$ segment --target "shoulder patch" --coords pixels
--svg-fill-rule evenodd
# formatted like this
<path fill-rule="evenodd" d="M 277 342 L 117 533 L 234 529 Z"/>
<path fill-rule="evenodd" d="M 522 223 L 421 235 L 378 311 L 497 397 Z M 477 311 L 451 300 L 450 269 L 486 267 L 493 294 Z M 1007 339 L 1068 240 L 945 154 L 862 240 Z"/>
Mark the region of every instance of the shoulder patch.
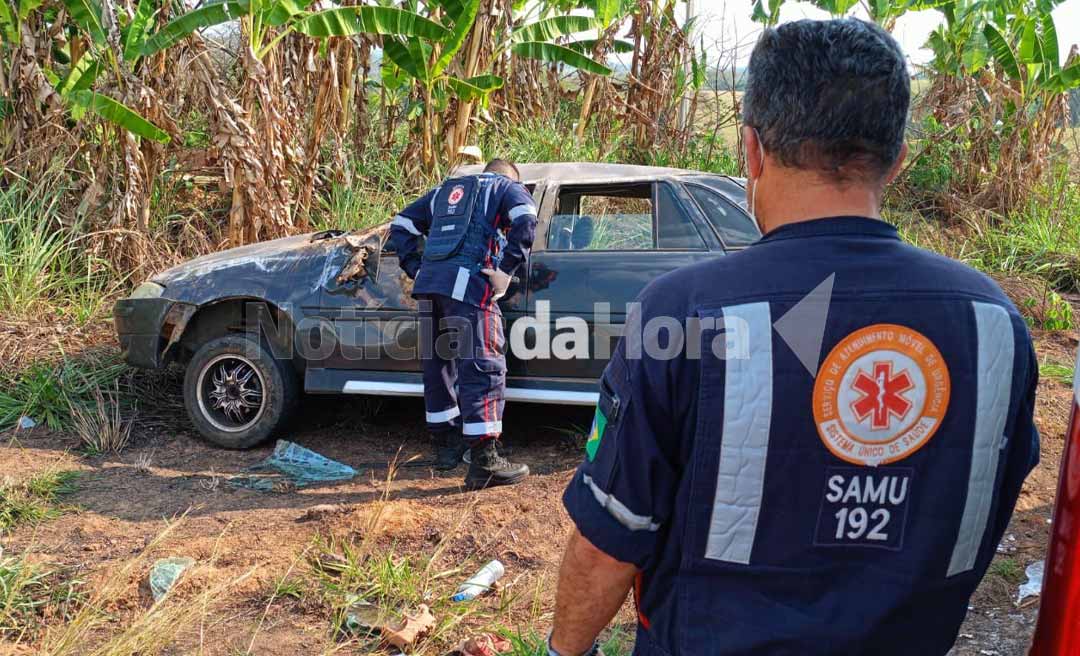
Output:
<path fill-rule="evenodd" d="M 875 466 L 901 460 L 913 454 L 927 444 L 939 427 L 948 407 L 951 385 L 948 368 L 940 352 L 930 340 L 915 330 L 895 324 L 874 324 L 848 334 L 825 358 L 814 384 L 813 408 L 816 427 L 825 446 L 838 458 L 853 464 Z"/>

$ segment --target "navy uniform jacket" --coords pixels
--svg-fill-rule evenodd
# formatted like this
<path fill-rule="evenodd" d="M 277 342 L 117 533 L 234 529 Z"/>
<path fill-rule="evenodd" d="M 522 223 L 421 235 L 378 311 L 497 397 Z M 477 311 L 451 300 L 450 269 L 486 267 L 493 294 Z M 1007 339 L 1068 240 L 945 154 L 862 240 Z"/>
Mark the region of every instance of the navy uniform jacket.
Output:
<path fill-rule="evenodd" d="M 564 503 L 582 534 L 599 549 L 642 570 L 638 585 L 639 626 L 635 654 L 931 655 L 947 653 L 1009 520 L 1024 479 L 1038 461 L 1038 434 L 1032 420 L 1038 369 L 1025 323 L 994 282 L 964 265 L 902 243 L 891 225 L 874 219 L 844 217 L 783 226 L 742 252 L 680 269 L 654 281 L 640 296 L 641 305 L 602 378 L 601 397 L 585 460 L 565 492 Z M 684 324 L 689 316 L 700 328 L 685 331 L 685 343 L 670 339 L 672 317 Z M 826 316 L 820 349 L 814 335 Z"/>
<path fill-rule="evenodd" d="M 434 188 L 401 211 L 392 221 L 390 235 L 403 269 L 410 278 L 415 278 L 412 295 L 441 294 L 480 308 L 497 307 L 492 298 L 492 288 L 487 277 L 479 273 L 479 269 L 494 266 L 511 275 L 528 256 L 534 239 L 537 219 L 535 201 L 523 185 L 498 174 L 484 173 L 477 176 L 480 186 L 472 220 L 484 221 L 495 229 L 504 240 L 491 238 L 484 261 L 465 273 L 459 265 L 436 262 L 420 265 L 419 236 L 428 234 L 431 226 L 435 201 L 441 186 Z"/>

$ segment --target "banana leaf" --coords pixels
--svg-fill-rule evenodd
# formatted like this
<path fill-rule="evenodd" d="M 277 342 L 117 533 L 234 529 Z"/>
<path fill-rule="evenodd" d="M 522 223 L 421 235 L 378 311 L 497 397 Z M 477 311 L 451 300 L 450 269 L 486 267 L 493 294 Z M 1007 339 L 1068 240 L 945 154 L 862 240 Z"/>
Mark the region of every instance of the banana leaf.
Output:
<path fill-rule="evenodd" d="M 8 0 L 0 0 L 0 29 L 6 41 L 17 45 L 20 41 L 19 21 L 17 20 Z"/>
<path fill-rule="evenodd" d="M 91 88 L 100 70 L 100 65 L 90 54 L 84 54 L 70 69 L 68 73 L 56 87 L 56 91 L 64 98 L 74 92 Z"/>
<path fill-rule="evenodd" d="M 249 5 L 248 0 L 225 0 L 209 4 L 184 14 L 172 20 L 142 44 L 141 51 L 142 56 L 150 56 L 168 48 L 198 30 L 238 19 L 248 12 Z"/>
<path fill-rule="evenodd" d="M 64 4 L 75 23 L 89 34 L 94 44 L 104 47 L 107 39 L 103 27 L 101 6 L 94 0 L 64 0 Z"/>
<path fill-rule="evenodd" d="M 443 44 L 442 52 L 432 69 L 432 75 L 437 77 L 445 70 L 462 46 L 474 23 L 480 6 L 480 0 L 465 0 L 460 9 L 460 13 L 453 15 L 453 29 L 450 36 Z"/>
<path fill-rule="evenodd" d="M 420 37 L 438 41 L 442 41 L 450 37 L 451 32 L 441 25 L 418 14 L 395 8 L 370 6 L 354 6 L 326 10 L 311 14 L 295 23 L 295 30 L 312 37 L 350 36 L 361 33 L 399 36 Z"/>
<path fill-rule="evenodd" d="M 991 51 L 994 60 L 1008 76 L 1017 80 L 1021 79 L 1021 75 L 1019 65 L 1015 55 L 1007 40 L 993 25 L 987 24 L 984 28 L 983 32 Z"/>
<path fill-rule="evenodd" d="M 136 112 L 118 101 L 108 96 L 87 90 L 79 90 L 67 95 L 71 101 L 136 135 L 166 144 L 170 139 L 169 135 Z"/>
<path fill-rule="evenodd" d="M 25 21 L 33 11 L 43 4 L 43 0 L 18 0 L 17 4 L 18 12 L 18 17 L 20 21 Z"/>
<path fill-rule="evenodd" d="M 521 27 L 514 31 L 511 36 L 511 41 L 515 43 L 532 42 L 548 42 L 557 38 L 602 27 L 599 21 L 594 18 L 585 16 L 563 15 L 540 20 Z"/>
<path fill-rule="evenodd" d="M 480 75 L 463 80 L 448 75 L 447 79 L 448 83 L 458 97 L 467 102 L 481 98 L 503 86 L 504 81 L 501 77 L 494 75 Z"/>
<path fill-rule="evenodd" d="M 413 57 L 408 47 L 395 39 L 384 39 L 383 46 L 383 53 L 385 58 L 414 79 L 426 79 L 426 72 L 423 71 L 423 62 L 417 62 Z"/>
<path fill-rule="evenodd" d="M 580 53 L 566 47 L 544 42 L 527 41 L 522 43 L 517 43 L 512 46 L 512 52 L 522 57 L 555 63 L 559 63 L 599 75 L 607 76 L 612 73 L 611 69 Z"/>
<path fill-rule="evenodd" d="M 622 0 L 595 0 L 595 6 L 594 10 L 596 17 L 604 28 L 609 27 L 622 12 L 624 4 Z"/>
<path fill-rule="evenodd" d="M 124 42 L 124 59 L 129 62 L 137 60 L 141 55 L 142 46 L 146 39 L 154 13 L 154 4 L 152 0 L 139 0 L 134 18 L 127 27 Z"/>
<path fill-rule="evenodd" d="M 311 3 L 312 0 L 277 0 L 266 14 L 266 19 L 267 23 L 273 26 L 280 26 L 285 24 L 292 18 L 303 13 Z"/>
<path fill-rule="evenodd" d="M 597 39 L 584 39 L 562 44 L 571 49 L 586 55 L 591 55 L 598 41 Z M 610 43 L 610 51 L 613 53 L 624 54 L 633 52 L 633 44 L 627 41 L 615 39 Z"/>

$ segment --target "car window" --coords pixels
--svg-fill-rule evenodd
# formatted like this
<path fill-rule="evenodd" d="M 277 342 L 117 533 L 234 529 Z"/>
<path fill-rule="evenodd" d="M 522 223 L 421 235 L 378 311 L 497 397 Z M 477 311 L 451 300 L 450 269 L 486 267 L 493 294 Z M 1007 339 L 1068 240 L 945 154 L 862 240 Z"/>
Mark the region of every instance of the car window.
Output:
<path fill-rule="evenodd" d="M 745 246 L 757 241 L 760 236 L 758 229 L 751 218 L 741 211 L 737 209 L 722 195 L 708 188 L 692 184 L 687 184 L 686 189 L 698 204 L 709 221 L 715 229 L 726 246 L 731 247 Z"/>
<path fill-rule="evenodd" d="M 583 188 L 560 188 L 556 211 L 551 220 L 548 232 L 548 249 L 555 250 L 594 251 L 601 250 L 640 250 L 653 248 L 653 207 L 650 184 L 615 187 Z"/>
<path fill-rule="evenodd" d="M 657 190 L 657 246 L 662 249 L 687 249 L 704 250 L 706 245 L 692 221 L 668 184 L 659 184 Z"/>

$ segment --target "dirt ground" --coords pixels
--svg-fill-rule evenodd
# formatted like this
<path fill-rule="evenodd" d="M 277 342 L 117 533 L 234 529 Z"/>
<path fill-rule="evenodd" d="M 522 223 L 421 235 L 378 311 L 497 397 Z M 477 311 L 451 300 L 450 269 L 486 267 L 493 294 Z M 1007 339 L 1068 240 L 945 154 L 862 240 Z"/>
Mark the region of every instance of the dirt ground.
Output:
<path fill-rule="evenodd" d="M 267 600 L 277 581 L 300 569 L 317 536 L 362 539 L 373 530 L 380 549 L 424 558 L 442 545 L 438 566 L 470 570 L 494 557 L 507 564 L 503 593 L 480 602 L 502 613 L 505 627 L 534 622 L 541 633 L 547 630 L 560 551 L 570 523 L 561 505 L 561 494 L 581 456 L 582 435 L 592 418 L 588 409 L 524 405 L 509 406 L 504 430 L 512 440 L 514 458 L 529 463 L 535 475 L 519 487 L 468 494 L 459 487 L 464 470 L 438 475 L 423 462 L 429 455 L 420 400 L 306 399 L 290 439 L 361 471 L 352 481 L 316 487 L 265 492 L 236 488 L 228 481 L 269 455 L 273 444 L 242 452 L 223 451 L 202 441 L 188 428 L 176 402 L 168 402 L 170 388 L 179 384 L 176 373 L 154 380 L 156 407 L 144 409 L 155 420 L 139 426 L 133 445 L 119 455 L 89 456 L 80 453 L 73 435 L 38 429 L 7 433 L 0 448 L 0 468 L 15 478 L 51 468 L 78 470 L 78 488 L 62 516 L 35 526 L 22 526 L 0 538 L 6 554 L 32 550 L 37 558 L 77 571 L 92 587 L 112 578 L 172 523 L 178 524 L 163 542 L 152 547 L 151 557 L 185 555 L 210 565 L 177 588 L 176 595 L 192 594 L 202 584 L 248 577 L 235 586 L 197 637 L 205 654 L 249 653 L 278 655 L 321 652 L 328 640 L 329 622 L 325 608 L 301 599 L 284 598 L 267 607 Z M 1027 482 L 1016 513 L 989 574 L 972 600 L 969 616 L 953 654 L 1015 656 L 1025 653 L 1037 611 L 1037 598 L 1019 607 L 1014 603 L 1024 567 L 1043 557 L 1071 395 L 1062 381 L 1045 380 L 1040 384 L 1037 417 L 1043 439 L 1042 462 Z M 122 591 L 110 609 L 115 627 L 149 603 L 145 567 L 136 567 L 119 583 Z M 1070 364 L 1078 344 L 1074 332 L 1039 336 L 1039 358 Z M 387 462 L 403 464 L 388 483 Z M 619 617 L 625 627 L 633 620 L 629 607 Z M 374 508 L 382 509 L 379 522 L 373 522 Z M 175 653 L 192 651 L 190 642 Z"/>

